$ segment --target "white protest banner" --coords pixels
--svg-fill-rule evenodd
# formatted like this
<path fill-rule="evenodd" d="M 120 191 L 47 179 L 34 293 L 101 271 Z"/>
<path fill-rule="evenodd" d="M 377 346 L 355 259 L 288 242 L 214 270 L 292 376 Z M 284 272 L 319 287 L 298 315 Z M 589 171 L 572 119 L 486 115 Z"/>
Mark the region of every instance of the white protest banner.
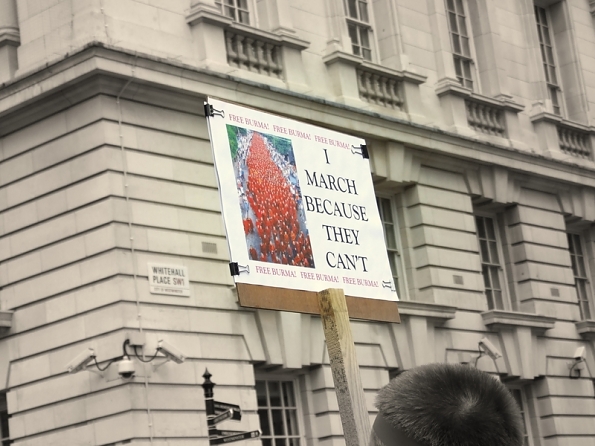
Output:
<path fill-rule="evenodd" d="M 190 289 L 188 275 L 188 270 L 187 266 L 147 263 L 150 294 L 161 294 L 179 296 L 190 296 Z"/>
<path fill-rule="evenodd" d="M 317 292 L 329 288 L 342 288 L 346 295 L 387 300 L 398 300 L 387 254 L 381 221 L 378 213 L 368 160 L 362 156 L 363 139 L 209 98 L 208 103 L 216 112 L 208 120 L 210 134 L 221 197 L 223 215 L 232 262 L 237 262 L 240 272 L 235 278 L 236 283 L 242 283 Z"/>

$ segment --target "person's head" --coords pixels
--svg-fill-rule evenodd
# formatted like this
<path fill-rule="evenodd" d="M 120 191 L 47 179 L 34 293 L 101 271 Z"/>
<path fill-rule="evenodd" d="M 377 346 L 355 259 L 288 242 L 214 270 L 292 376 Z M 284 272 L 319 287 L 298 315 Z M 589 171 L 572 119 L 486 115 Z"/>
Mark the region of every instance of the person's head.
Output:
<path fill-rule="evenodd" d="M 505 386 L 491 376 L 468 365 L 452 364 L 431 364 L 412 369 L 397 376 L 378 392 L 375 405 L 380 410 L 373 427 L 369 446 L 523 446 L 523 432 L 521 415 L 518 406 Z"/>

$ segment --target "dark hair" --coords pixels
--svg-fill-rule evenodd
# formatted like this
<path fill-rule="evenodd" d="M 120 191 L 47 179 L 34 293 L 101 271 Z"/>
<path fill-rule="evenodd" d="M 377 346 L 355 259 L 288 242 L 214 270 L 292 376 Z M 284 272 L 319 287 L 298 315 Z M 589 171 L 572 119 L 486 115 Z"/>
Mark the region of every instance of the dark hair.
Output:
<path fill-rule="evenodd" d="M 523 446 L 523 428 L 520 411 L 512 396 L 505 386 L 491 376 L 470 366 L 458 364 L 431 364 L 416 368 L 401 374 L 379 391 L 376 400 L 376 406 L 389 424 L 413 440 L 424 446 Z M 373 433 L 372 438 L 378 444 L 377 438 Z"/>

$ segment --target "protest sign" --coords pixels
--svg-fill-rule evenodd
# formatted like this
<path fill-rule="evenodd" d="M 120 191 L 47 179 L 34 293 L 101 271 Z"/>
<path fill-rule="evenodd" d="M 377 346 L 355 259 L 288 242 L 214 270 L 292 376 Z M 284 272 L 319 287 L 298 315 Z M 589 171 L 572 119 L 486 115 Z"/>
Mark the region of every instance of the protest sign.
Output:
<path fill-rule="evenodd" d="M 386 249 L 382 225 L 379 217 L 364 140 L 348 135 L 209 98 L 208 104 L 215 112 L 208 122 L 222 204 L 222 209 L 232 262 L 237 264 L 235 282 L 272 287 L 319 292 L 327 288 L 343 288 L 345 295 L 394 301 L 397 297 Z"/>

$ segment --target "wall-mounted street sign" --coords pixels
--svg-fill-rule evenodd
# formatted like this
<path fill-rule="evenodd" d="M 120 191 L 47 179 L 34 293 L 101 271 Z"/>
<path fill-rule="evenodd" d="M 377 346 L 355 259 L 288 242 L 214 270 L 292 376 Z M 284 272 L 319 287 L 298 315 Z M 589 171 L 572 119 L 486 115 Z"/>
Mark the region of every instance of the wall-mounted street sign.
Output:
<path fill-rule="evenodd" d="M 276 297 L 279 289 L 309 292 L 318 292 L 327 288 L 342 288 L 347 296 L 369 298 L 384 301 L 397 301 L 397 296 L 386 250 L 382 225 L 378 213 L 365 141 L 359 138 L 213 99 L 209 99 L 206 109 L 216 168 L 226 230 L 234 275 L 241 305 L 267 307 L 271 302 L 260 305 L 251 305 L 252 296 L 258 296 L 257 300 L 267 299 L 267 291 L 274 287 Z M 318 313 L 318 305 L 315 301 L 312 311 L 296 308 L 272 308 Z M 243 287 L 244 284 L 263 288 Z M 296 300 L 303 300 L 304 294 Z"/>
<path fill-rule="evenodd" d="M 161 294 L 179 296 L 190 296 L 190 289 L 188 275 L 188 270 L 187 266 L 151 263 L 147 264 L 148 269 L 149 289 L 152 294 Z"/>

